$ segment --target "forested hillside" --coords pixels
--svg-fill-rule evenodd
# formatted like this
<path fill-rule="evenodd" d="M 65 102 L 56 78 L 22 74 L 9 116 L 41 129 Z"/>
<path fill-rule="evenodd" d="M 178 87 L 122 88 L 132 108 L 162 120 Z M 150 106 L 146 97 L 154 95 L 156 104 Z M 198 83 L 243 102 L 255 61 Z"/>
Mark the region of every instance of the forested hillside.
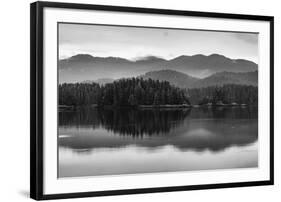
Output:
<path fill-rule="evenodd" d="M 170 83 L 166 81 L 156 81 L 151 79 L 145 80 L 141 78 L 131 78 L 127 79 L 123 79 L 101 86 L 96 83 L 86 83 L 64 84 L 59 84 L 59 105 L 72 105 L 76 106 L 81 105 L 94 105 L 103 106 L 107 105 L 112 106 L 126 106 L 149 105 L 169 105 L 190 104 L 187 95 L 186 90 L 178 88 L 174 86 L 170 85 Z"/>
<path fill-rule="evenodd" d="M 217 86 L 213 86 L 202 88 L 188 89 L 188 93 L 190 101 L 192 104 L 196 104 L 203 105 L 209 103 L 215 104 L 219 102 L 221 102 L 225 104 L 237 103 L 238 104 L 257 105 L 258 103 L 258 87 L 254 86 L 227 84 L 229 85 Z"/>

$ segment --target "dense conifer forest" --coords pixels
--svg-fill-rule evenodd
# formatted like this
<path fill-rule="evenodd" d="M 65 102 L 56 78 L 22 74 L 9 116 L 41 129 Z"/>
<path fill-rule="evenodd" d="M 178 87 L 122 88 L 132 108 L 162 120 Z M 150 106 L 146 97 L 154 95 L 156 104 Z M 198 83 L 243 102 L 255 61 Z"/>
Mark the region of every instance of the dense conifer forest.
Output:
<path fill-rule="evenodd" d="M 88 83 L 63 84 L 59 85 L 59 105 L 72 105 L 76 106 L 87 105 L 110 106 L 127 106 L 150 105 L 171 105 L 190 104 L 188 98 L 187 91 L 183 89 L 178 88 L 171 85 L 166 81 L 157 81 L 150 79 L 146 80 L 139 78 L 132 78 L 128 79 L 123 79 L 101 86 L 96 83 L 86 84 Z"/>
<path fill-rule="evenodd" d="M 254 86 L 228 84 L 221 86 L 212 86 L 203 88 L 183 89 L 173 86 L 168 82 L 149 79 L 135 78 L 130 78 L 126 79 L 121 79 L 104 85 L 100 85 L 96 83 L 84 83 L 62 84 L 59 85 L 59 105 L 76 106 L 96 105 L 101 107 L 104 106 L 113 106 L 118 107 L 127 106 L 134 107 L 142 105 L 150 106 L 171 105 L 203 105 L 210 104 L 214 105 L 229 104 L 238 104 L 257 105 L 258 101 L 258 88 Z"/>
<path fill-rule="evenodd" d="M 258 87 L 254 86 L 247 85 L 225 84 L 227 85 L 219 86 L 212 86 L 203 88 L 199 88 L 189 89 L 188 90 L 189 99 L 192 104 L 196 104 L 203 105 L 208 103 L 215 104 L 219 103 L 228 104 L 234 104 L 234 103 L 238 104 L 257 105 L 258 103 Z"/>

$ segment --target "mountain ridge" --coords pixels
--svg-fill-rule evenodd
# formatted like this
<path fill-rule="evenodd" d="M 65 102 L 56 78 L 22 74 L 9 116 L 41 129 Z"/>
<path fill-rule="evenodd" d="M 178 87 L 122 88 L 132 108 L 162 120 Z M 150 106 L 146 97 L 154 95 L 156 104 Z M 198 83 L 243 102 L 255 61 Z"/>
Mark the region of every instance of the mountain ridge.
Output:
<path fill-rule="evenodd" d="M 153 71 L 148 72 L 142 75 L 138 76 L 138 78 L 142 78 L 146 80 L 149 79 L 163 81 L 167 81 L 171 84 L 177 87 L 186 89 L 191 88 L 201 88 L 213 86 L 222 86 L 228 84 L 245 85 L 258 86 L 258 71 L 248 72 L 243 73 L 223 72 L 216 73 L 202 79 L 193 77 L 188 75 L 177 71 L 166 69 L 165 70 Z M 87 81 L 82 82 L 85 83 L 92 83 L 94 82 L 103 85 L 116 81 L 116 80 L 109 78 L 102 78 L 97 80 Z"/>
<path fill-rule="evenodd" d="M 227 84 L 231 84 L 248 85 L 257 86 L 258 84 L 258 72 L 256 71 L 239 73 L 231 72 L 225 72 L 227 71 L 215 73 L 210 76 L 203 78 L 204 79 L 195 78 L 184 73 L 172 70 L 161 70 L 159 71 L 152 71 L 140 76 L 141 78 L 146 79 L 150 79 L 170 82 L 171 84 L 181 88 L 199 88 L 213 86 L 221 86 Z"/>
<path fill-rule="evenodd" d="M 159 71 L 165 69 L 172 69 L 176 71 L 184 73 L 192 77 L 204 78 L 218 72 L 228 71 L 229 72 L 248 72 L 258 70 L 258 65 L 251 61 L 243 59 L 231 59 L 222 55 L 217 54 L 205 55 L 199 54 L 190 56 L 182 55 L 169 60 L 154 56 L 149 56 L 142 58 L 140 58 L 134 61 L 118 57 L 97 57 L 87 54 L 79 54 L 59 61 L 59 83 L 80 82 L 87 80 L 96 80 L 96 79 L 105 77 L 116 79 L 126 77 L 136 77 L 151 71 Z"/>

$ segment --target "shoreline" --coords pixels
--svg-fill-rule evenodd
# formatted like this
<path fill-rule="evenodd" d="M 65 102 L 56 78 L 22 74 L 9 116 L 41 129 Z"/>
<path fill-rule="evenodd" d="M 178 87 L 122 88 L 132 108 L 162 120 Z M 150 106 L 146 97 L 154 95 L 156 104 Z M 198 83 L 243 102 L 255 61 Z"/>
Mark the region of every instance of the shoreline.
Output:
<path fill-rule="evenodd" d="M 75 110 L 81 108 L 87 107 L 98 108 L 104 108 L 108 109 L 113 108 L 122 108 L 149 109 L 181 109 L 200 108 L 210 108 L 229 107 L 238 107 L 242 108 L 252 106 L 258 106 L 256 105 L 238 104 L 224 104 L 212 105 L 208 104 L 200 105 L 185 105 L 187 104 L 181 105 L 147 105 L 129 106 L 115 106 L 111 105 L 99 106 L 95 104 L 91 105 L 83 105 L 79 106 L 69 105 L 58 105 L 58 109 L 61 110 Z"/>

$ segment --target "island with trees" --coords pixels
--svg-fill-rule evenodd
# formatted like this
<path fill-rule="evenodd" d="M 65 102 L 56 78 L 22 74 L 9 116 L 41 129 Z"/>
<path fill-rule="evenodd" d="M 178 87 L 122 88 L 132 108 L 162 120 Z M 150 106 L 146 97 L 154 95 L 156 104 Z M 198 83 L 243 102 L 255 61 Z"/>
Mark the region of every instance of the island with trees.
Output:
<path fill-rule="evenodd" d="M 105 107 L 128 107 L 151 108 L 185 108 L 195 106 L 220 106 L 253 105 L 257 105 L 258 101 L 258 88 L 255 86 L 247 85 L 227 84 L 220 86 L 212 86 L 200 88 L 180 88 L 170 84 L 168 81 L 162 81 L 149 79 L 137 78 L 132 78 L 120 79 L 113 82 L 102 85 L 94 82 L 90 83 L 69 83 L 59 84 L 59 106 L 63 108 L 72 107 L 86 106 Z"/>

